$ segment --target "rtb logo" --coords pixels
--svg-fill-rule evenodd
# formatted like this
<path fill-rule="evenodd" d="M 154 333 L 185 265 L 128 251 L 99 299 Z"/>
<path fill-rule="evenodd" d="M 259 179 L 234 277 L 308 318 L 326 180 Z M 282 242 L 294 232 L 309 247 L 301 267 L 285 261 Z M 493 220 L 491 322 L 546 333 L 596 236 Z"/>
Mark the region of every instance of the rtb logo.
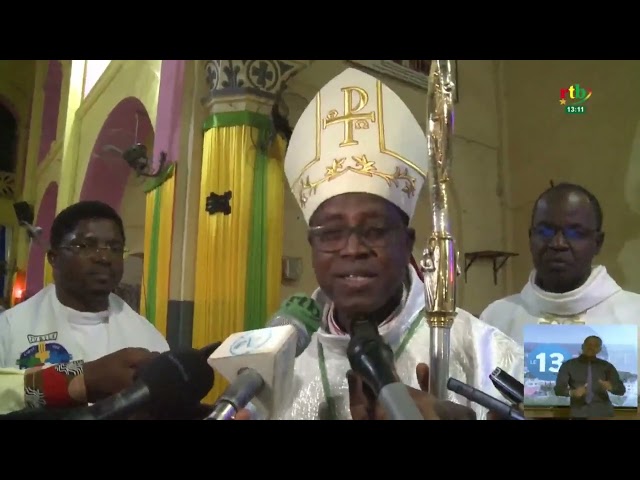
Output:
<path fill-rule="evenodd" d="M 560 89 L 560 104 L 564 106 L 565 105 L 576 106 L 580 105 L 584 103 L 591 97 L 592 93 L 591 89 L 580 86 L 580 84 L 575 84 L 566 88 Z"/>
<path fill-rule="evenodd" d="M 577 83 L 566 88 L 560 89 L 560 98 L 559 103 L 563 106 L 565 113 L 572 114 L 584 114 L 586 111 L 584 104 L 592 95 L 592 90 L 588 88 L 582 87 Z"/>

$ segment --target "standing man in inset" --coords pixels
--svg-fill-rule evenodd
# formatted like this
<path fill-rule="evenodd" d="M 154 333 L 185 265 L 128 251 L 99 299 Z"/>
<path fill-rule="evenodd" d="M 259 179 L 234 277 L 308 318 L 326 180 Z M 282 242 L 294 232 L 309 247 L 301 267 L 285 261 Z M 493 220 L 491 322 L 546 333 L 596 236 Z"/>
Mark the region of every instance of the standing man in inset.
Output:
<path fill-rule="evenodd" d="M 570 397 L 571 416 L 581 418 L 614 417 L 614 409 L 609 396 L 609 392 L 615 395 L 624 395 L 626 390 L 617 370 L 610 362 L 596 358 L 602 347 L 602 339 L 596 336 L 589 336 L 583 342 L 581 355 L 563 363 L 558 373 L 554 389 L 555 395 L 563 397 Z"/>
<path fill-rule="evenodd" d="M 582 186 L 566 183 L 561 183 L 544 191 L 534 205 L 529 233 L 530 249 L 534 267 L 525 286 L 520 293 L 493 302 L 480 314 L 480 319 L 501 330 L 509 336 L 522 344 L 524 326 L 534 324 L 579 324 L 596 325 L 625 324 L 640 325 L 640 295 L 623 290 L 609 274 L 604 266 L 593 266 L 593 260 L 601 250 L 604 240 L 602 209 L 596 197 Z"/>

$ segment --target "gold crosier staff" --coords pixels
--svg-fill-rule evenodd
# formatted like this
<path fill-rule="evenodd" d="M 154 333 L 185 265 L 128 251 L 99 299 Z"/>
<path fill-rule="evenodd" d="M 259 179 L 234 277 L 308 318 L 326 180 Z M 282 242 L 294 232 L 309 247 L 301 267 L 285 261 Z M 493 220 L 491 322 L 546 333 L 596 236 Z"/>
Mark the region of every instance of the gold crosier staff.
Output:
<path fill-rule="evenodd" d="M 429 391 L 442 400 L 447 398 L 447 383 L 449 376 L 450 342 L 450 331 L 456 315 L 456 279 L 460 273 L 454 239 L 450 229 L 449 204 L 447 187 L 450 180 L 451 158 L 451 146 L 453 130 L 453 97 L 456 85 L 452 74 L 452 60 L 432 60 L 429 77 L 427 104 L 427 138 L 429 162 L 428 185 L 433 221 L 433 230 L 423 254 L 421 268 L 424 276 L 425 292 L 425 308 L 426 320 L 430 328 L 430 368 Z"/>

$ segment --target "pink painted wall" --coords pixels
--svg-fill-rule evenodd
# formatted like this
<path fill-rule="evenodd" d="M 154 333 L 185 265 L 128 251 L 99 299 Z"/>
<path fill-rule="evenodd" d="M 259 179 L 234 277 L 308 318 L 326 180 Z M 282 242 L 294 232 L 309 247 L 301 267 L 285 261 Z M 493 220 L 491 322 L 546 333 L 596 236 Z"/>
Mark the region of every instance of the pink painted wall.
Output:
<path fill-rule="evenodd" d="M 41 201 L 35 220 L 35 225 L 40 226 L 43 230 L 41 240 L 44 245 L 48 245 L 51 226 L 55 217 L 57 204 L 58 186 L 57 182 L 51 182 L 47 187 Z M 44 270 L 46 250 L 34 242 L 32 242 L 30 248 L 27 267 L 27 297 L 29 297 L 43 288 L 44 276 Z"/>
<path fill-rule="evenodd" d="M 122 100 L 111 112 L 103 125 L 93 148 L 80 196 L 81 200 L 101 200 L 119 211 L 129 175 L 133 172 L 123 159 L 116 153 L 103 151 L 106 145 L 111 145 L 123 151 L 130 147 L 135 141 L 136 113 L 139 113 L 137 141 L 142 142 L 154 133 L 148 114 L 142 103 L 137 98 L 129 97 Z M 180 151 L 181 117 L 183 101 L 184 77 L 186 60 L 164 60 L 162 64 L 153 159 L 156 167 L 160 150 L 168 153 L 168 161 L 177 162 Z M 34 224 L 43 228 L 43 242 L 48 244 L 51 225 L 55 216 L 58 188 L 57 183 L 53 182 L 46 189 Z M 27 269 L 27 295 L 31 295 L 43 288 L 45 252 L 40 246 L 32 244 Z M 55 75 L 50 85 L 55 84 Z M 48 150 L 38 160 L 45 157 Z M 55 131 L 51 141 L 55 140 Z M 43 112 L 43 128 L 45 124 Z"/>
<path fill-rule="evenodd" d="M 90 199 L 105 201 L 119 212 L 128 177 L 133 171 L 118 154 L 104 151 L 105 145 L 111 145 L 121 150 L 125 150 L 133 144 L 136 118 L 135 113 L 140 111 L 137 141 L 144 142 L 154 131 L 145 108 L 138 99 L 130 97 L 121 101 L 110 114 L 104 124 L 96 141 L 80 196 L 81 201 Z M 163 60 L 161 68 L 157 116 L 153 148 L 153 163 L 156 169 L 158 165 L 159 152 L 164 151 L 168 153 L 168 162 L 177 162 L 180 151 L 181 117 L 183 100 L 185 60 Z"/>
<path fill-rule="evenodd" d="M 91 157 L 80 195 L 80 200 L 96 200 L 103 201 L 119 211 L 129 175 L 133 172 L 121 155 L 114 151 L 105 151 L 105 146 L 110 145 L 122 151 L 126 150 L 136 142 L 144 142 L 154 131 L 145 108 L 137 98 L 129 97 L 122 100 L 110 113 L 101 129 L 91 154 Z M 138 131 L 136 140 L 136 113 L 138 113 Z"/>
<path fill-rule="evenodd" d="M 62 79 L 63 75 L 61 62 L 54 60 L 50 60 L 48 66 L 48 70 L 44 86 L 44 101 L 42 115 L 42 127 L 38 158 L 38 164 L 43 161 L 50 149 L 52 143 L 56 140 L 61 97 Z"/>
<path fill-rule="evenodd" d="M 160 152 L 167 152 L 167 162 L 177 162 L 180 152 L 181 117 L 184 94 L 184 77 L 186 60 L 162 60 L 157 116 L 156 121 L 156 132 L 154 146 L 154 165 L 157 169 Z"/>

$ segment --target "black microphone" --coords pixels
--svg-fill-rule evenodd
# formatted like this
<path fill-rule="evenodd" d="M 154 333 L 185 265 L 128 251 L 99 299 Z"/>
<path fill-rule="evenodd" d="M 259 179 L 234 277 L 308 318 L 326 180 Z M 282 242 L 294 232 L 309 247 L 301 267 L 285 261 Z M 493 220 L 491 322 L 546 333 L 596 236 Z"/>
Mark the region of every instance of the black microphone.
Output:
<path fill-rule="evenodd" d="M 524 403 L 524 385 L 506 372 L 499 368 L 497 368 L 488 376 L 497 390 L 508 400 L 515 404 L 519 404 Z"/>
<path fill-rule="evenodd" d="M 447 385 L 447 389 L 464 397 L 471 401 L 488 409 L 503 418 L 511 420 L 526 420 L 525 416 L 516 408 L 496 399 L 473 387 L 457 380 L 453 378 L 449 378 Z"/>
<path fill-rule="evenodd" d="M 102 420 L 123 419 L 145 407 L 150 407 L 155 410 L 178 409 L 191 407 L 198 404 L 200 400 L 206 396 L 213 386 L 214 382 L 214 372 L 207 362 L 202 350 L 189 349 L 180 351 L 169 351 L 163 353 L 144 366 L 137 372 L 134 384 L 125 390 L 80 411 L 75 411 L 65 418 L 71 420 Z"/>
<path fill-rule="evenodd" d="M 203 356 L 207 361 L 211 354 L 213 354 L 222 343 L 223 342 L 219 341 L 208 345 L 199 349 L 199 353 Z"/>
<path fill-rule="evenodd" d="M 380 335 L 377 326 L 366 320 L 352 321 L 351 337 L 347 350 L 347 355 L 352 369 L 364 379 L 366 384 L 373 389 L 375 395 L 382 405 L 389 416 L 392 420 L 425 420 L 408 392 L 407 387 L 399 379 L 395 371 L 393 351 Z"/>

